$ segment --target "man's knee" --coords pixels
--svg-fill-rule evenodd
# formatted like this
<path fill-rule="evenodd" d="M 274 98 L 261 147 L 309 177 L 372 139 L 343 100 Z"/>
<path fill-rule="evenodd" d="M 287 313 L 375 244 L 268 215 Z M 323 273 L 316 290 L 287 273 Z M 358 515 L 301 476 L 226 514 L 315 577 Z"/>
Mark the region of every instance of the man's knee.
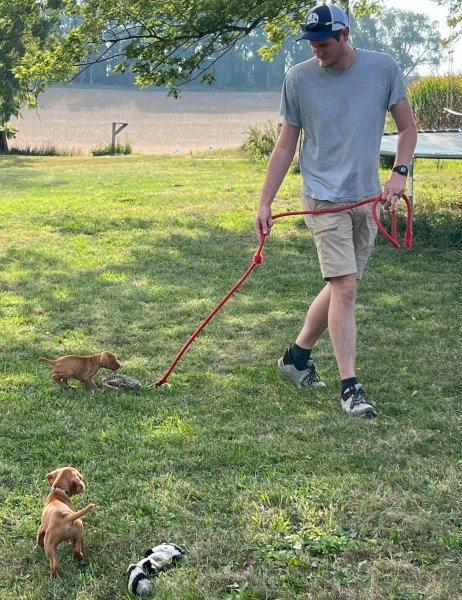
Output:
<path fill-rule="evenodd" d="M 331 286 L 331 294 L 334 298 L 338 298 L 344 302 L 354 302 L 356 296 L 357 282 L 356 273 L 348 275 L 330 278 L 329 283 Z"/>

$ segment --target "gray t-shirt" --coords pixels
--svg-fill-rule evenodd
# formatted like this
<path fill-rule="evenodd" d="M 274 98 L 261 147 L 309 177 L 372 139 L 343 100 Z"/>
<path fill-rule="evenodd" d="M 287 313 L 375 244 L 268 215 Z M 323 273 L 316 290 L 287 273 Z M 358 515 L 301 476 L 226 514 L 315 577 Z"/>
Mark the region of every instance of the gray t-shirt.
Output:
<path fill-rule="evenodd" d="M 316 58 L 300 63 L 289 70 L 284 81 L 280 112 L 291 125 L 303 128 L 303 140 L 300 159 L 300 166 L 303 179 L 303 193 L 316 199 L 337 202 L 355 201 L 377 195 L 381 189 L 378 172 L 379 166 L 380 145 L 387 111 L 400 99 L 406 98 L 406 85 L 397 64 L 388 54 L 357 49 L 356 61 L 346 71 L 320 67 Z"/>

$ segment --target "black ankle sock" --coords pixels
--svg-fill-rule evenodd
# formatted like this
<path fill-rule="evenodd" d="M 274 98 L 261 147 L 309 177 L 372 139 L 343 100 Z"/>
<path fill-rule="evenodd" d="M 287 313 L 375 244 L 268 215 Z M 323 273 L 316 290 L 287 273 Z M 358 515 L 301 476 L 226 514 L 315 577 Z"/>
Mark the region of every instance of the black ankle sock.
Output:
<path fill-rule="evenodd" d="M 357 384 L 358 382 L 357 378 L 356 377 L 352 377 L 347 379 L 341 380 L 341 395 L 342 393 L 342 396 L 346 389 Z"/>
<path fill-rule="evenodd" d="M 284 364 L 293 364 L 297 370 L 304 370 L 311 355 L 311 349 L 305 349 L 301 347 L 295 343 L 290 347 L 289 347 L 284 355 L 283 360 Z"/>

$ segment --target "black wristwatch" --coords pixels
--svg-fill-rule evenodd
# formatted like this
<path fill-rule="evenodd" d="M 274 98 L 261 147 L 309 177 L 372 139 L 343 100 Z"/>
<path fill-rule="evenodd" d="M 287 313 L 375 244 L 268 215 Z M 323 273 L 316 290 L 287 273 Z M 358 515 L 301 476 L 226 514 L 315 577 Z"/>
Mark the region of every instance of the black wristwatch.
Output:
<path fill-rule="evenodd" d="M 398 165 L 394 167 L 393 167 L 392 171 L 395 172 L 399 173 L 400 175 L 407 176 L 408 174 L 408 167 L 404 165 Z"/>

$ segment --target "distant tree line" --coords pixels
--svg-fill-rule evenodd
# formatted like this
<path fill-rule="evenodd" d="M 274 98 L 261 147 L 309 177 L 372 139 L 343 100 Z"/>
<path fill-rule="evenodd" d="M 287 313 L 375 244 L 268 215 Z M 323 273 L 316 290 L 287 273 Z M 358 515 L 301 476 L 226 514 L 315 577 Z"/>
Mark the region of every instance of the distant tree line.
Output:
<path fill-rule="evenodd" d="M 357 20 L 351 19 L 351 40 L 353 45 L 363 49 L 387 52 L 396 59 L 405 77 L 414 79 L 419 73 L 419 69 L 425 66 L 436 70 L 444 60 L 445 52 L 437 23 L 429 21 L 427 16 L 419 13 L 394 9 L 383 9 L 379 15 L 373 14 Z M 271 60 L 265 60 L 258 51 L 266 44 L 266 37 L 262 29 L 256 29 L 216 61 L 211 56 L 210 72 L 213 76 L 213 88 L 220 90 L 271 91 L 280 90 L 286 72 L 291 66 L 311 57 L 312 53 L 306 40 L 298 42 L 296 36 L 289 38 Z M 116 67 L 120 60 L 118 56 L 107 58 L 103 61 L 90 62 L 72 81 L 77 84 L 90 87 L 106 86 L 131 87 L 135 85 L 135 76 L 129 68 L 120 73 Z M 204 88 L 206 84 L 196 83 L 196 87 Z"/>

